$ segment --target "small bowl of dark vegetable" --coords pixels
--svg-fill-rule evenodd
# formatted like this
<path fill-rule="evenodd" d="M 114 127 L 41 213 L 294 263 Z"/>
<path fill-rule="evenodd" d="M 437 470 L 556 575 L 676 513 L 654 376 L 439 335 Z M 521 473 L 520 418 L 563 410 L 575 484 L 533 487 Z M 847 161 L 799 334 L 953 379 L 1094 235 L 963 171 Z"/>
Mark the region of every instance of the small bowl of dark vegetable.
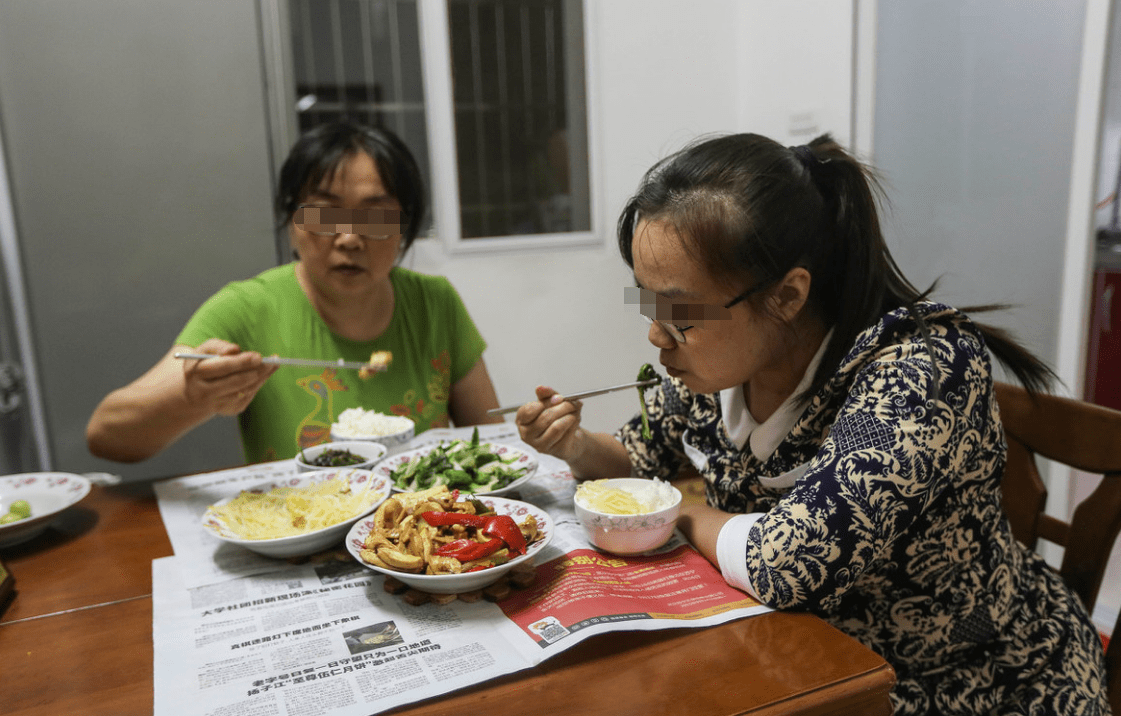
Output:
<path fill-rule="evenodd" d="M 298 471 L 303 472 L 344 467 L 370 469 L 385 457 L 388 449 L 384 444 L 367 441 L 339 441 L 325 443 L 303 449 L 295 455 L 295 461 Z"/>

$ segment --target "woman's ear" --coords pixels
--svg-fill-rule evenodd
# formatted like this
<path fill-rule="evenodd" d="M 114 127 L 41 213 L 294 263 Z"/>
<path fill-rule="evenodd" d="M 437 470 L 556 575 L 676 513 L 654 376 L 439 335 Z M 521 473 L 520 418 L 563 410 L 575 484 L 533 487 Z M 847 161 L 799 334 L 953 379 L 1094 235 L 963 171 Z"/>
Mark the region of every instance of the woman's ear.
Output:
<path fill-rule="evenodd" d="M 777 316 L 784 322 L 792 322 L 808 301 L 812 280 L 812 276 L 806 268 L 798 266 L 790 270 L 770 293 L 771 307 Z"/>
<path fill-rule="evenodd" d="M 297 247 L 297 243 L 295 239 L 295 235 L 292 218 L 290 216 L 286 228 L 288 236 L 290 251 L 294 260 L 299 261 L 300 257 Z"/>

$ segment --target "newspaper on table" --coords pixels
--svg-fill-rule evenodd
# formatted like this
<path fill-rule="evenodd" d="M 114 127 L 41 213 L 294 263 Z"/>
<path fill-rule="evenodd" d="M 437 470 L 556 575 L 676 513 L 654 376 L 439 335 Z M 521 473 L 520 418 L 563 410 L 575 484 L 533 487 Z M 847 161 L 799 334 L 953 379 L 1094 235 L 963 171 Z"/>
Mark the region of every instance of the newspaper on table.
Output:
<path fill-rule="evenodd" d="M 158 491 L 160 506 L 176 555 L 153 562 L 153 619 L 155 714 L 213 716 L 288 714 L 363 716 L 447 693 L 534 666 L 592 636 L 617 631 L 711 626 L 770 610 L 726 584 L 718 571 L 677 534 L 666 547 L 652 554 L 622 558 L 597 551 L 587 542 L 571 505 L 576 485 L 563 462 L 541 455 L 539 472 L 520 492 L 520 498 L 546 509 L 557 523 L 552 543 L 536 557 L 535 583 L 500 600 L 413 606 L 384 590 L 384 577 L 356 562 L 346 551 L 326 552 L 299 566 L 276 560 L 244 560 L 178 531 L 202 532 L 196 506 L 172 505 L 174 501 L 198 502 L 257 482 L 269 470 L 286 469 L 278 463 L 180 479 Z M 481 438 L 517 444 L 516 436 L 481 432 Z M 454 431 L 434 431 L 433 440 L 460 436 Z"/>

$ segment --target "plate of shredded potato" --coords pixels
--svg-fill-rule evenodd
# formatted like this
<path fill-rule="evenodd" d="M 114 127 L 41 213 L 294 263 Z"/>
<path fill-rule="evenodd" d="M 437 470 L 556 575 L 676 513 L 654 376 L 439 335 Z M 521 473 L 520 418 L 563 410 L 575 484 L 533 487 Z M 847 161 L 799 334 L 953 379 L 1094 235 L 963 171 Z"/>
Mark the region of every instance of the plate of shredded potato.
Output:
<path fill-rule="evenodd" d="M 356 521 L 374 511 L 391 493 L 390 481 L 365 469 L 339 468 L 313 471 L 252 487 L 210 506 L 202 518 L 203 527 L 217 538 L 267 556 L 283 558 L 312 554 L 338 543 Z"/>
<path fill-rule="evenodd" d="M 483 588 L 497 581 L 516 565 L 530 561 L 551 542 L 553 521 L 546 511 L 530 503 L 498 497 L 464 495 L 440 485 L 423 491 L 395 493 L 380 505 L 374 515 L 358 520 L 347 535 L 345 548 L 362 564 L 370 569 L 393 577 L 418 590 L 436 594 L 456 594 Z"/>

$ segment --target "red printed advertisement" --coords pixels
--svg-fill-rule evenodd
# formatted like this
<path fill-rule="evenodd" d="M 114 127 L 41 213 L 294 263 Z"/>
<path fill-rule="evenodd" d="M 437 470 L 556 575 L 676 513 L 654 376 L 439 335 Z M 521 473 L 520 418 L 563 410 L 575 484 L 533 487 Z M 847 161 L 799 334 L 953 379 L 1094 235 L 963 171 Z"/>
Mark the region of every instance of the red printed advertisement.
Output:
<path fill-rule="evenodd" d="M 590 549 L 578 549 L 538 567 L 536 582 L 527 589 L 516 592 L 498 604 L 506 616 L 544 647 L 592 626 L 615 623 L 657 619 L 696 620 L 737 609 L 759 606 L 758 601 L 726 584 L 721 574 L 691 546 L 684 545 L 664 554 L 623 557 L 604 554 Z M 629 628 L 641 628 L 637 623 Z"/>

